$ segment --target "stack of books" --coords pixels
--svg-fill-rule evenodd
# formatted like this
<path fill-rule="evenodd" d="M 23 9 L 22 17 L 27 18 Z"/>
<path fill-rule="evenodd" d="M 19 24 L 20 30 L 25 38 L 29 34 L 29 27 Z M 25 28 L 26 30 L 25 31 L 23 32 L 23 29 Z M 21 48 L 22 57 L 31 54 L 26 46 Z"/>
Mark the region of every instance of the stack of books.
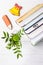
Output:
<path fill-rule="evenodd" d="M 40 4 L 36 6 L 26 13 L 18 19 L 15 21 L 22 27 L 23 27 L 26 34 L 30 40 L 32 44 L 33 45 L 37 44 L 43 37 L 43 4 Z"/>

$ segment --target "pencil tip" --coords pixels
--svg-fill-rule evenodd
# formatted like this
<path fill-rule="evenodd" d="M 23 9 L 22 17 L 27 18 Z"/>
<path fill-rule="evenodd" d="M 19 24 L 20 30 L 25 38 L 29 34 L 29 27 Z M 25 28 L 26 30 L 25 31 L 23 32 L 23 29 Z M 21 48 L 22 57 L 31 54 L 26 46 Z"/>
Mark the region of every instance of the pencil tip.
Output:
<path fill-rule="evenodd" d="M 8 28 L 12 30 L 12 25 L 9 25 Z"/>

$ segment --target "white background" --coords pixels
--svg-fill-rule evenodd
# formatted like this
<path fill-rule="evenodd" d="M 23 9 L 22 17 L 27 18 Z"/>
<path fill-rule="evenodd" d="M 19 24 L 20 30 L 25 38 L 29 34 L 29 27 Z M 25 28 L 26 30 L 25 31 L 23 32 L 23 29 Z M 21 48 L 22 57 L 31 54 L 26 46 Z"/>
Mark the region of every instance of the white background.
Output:
<path fill-rule="evenodd" d="M 1 39 L 1 37 L 3 33 L 3 31 L 6 31 L 10 33 L 10 35 L 13 31 L 14 32 L 19 29 L 19 27 L 15 22 L 15 20 L 19 18 L 18 16 L 13 16 L 13 15 L 9 13 L 9 9 L 13 7 L 15 3 L 17 3 L 23 7 L 21 11 L 21 15 L 19 16 L 21 16 L 26 12 L 32 8 L 36 5 L 40 3 L 43 3 L 43 0 L 0 0 L 0 65 L 43 65 L 43 41 L 35 46 L 32 46 L 29 41 L 27 37 L 26 36 L 26 35 L 23 36 L 21 41 L 23 46 L 22 49 L 22 51 L 23 57 L 18 59 L 17 61 L 16 55 L 14 55 L 12 50 L 10 51 L 5 48 L 6 44 L 5 42 L 4 44 L 4 40 Z M 5 15 L 6 13 L 9 17 L 13 25 L 13 30 L 9 30 L 6 26 L 2 19 L 2 16 Z"/>

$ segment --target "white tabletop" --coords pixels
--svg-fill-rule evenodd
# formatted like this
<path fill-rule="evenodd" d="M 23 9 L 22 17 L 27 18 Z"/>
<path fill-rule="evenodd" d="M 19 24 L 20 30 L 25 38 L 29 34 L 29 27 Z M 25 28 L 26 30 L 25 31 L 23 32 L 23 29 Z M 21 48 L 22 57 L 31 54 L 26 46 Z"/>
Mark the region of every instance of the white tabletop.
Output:
<path fill-rule="evenodd" d="M 23 36 L 21 40 L 22 44 L 22 51 L 23 57 L 18 59 L 18 61 L 15 54 L 14 55 L 12 50 L 8 50 L 5 48 L 6 44 L 4 41 L 4 40 L 1 39 L 1 37 L 3 33 L 3 31 L 6 31 L 10 33 L 15 32 L 17 29 L 18 31 L 20 27 L 15 23 L 15 20 L 19 18 L 19 16 L 13 16 L 9 11 L 9 9 L 13 7 L 15 3 L 17 3 L 23 7 L 21 11 L 20 17 L 21 16 L 25 13 L 36 5 L 42 3 L 43 3 L 43 0 L 0 0 L 0 65 L 43 65 L 43 40 L 35 46 L 32 46 L 29 41 L 29 40 L 26 36 L 26 35 Z M 13 30 L 9 30 L 6 26 L 2 19 L 2 16 L 5 15 L 6 13 L 9 17 L 13 25 Z"/>

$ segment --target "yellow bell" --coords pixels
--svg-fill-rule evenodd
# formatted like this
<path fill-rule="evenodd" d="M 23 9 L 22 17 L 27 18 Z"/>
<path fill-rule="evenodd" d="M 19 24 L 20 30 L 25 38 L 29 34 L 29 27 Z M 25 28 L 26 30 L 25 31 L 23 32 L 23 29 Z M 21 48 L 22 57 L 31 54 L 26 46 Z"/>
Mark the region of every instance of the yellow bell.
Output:
<path fill-rule="evenodd" d="M 15 6 L 9 10 L 11 14 L 12 13 L 14 15 L 19 16 L 20 14 L 20 10 L 23 8 L 17 4 L 15 4 Z"/>

